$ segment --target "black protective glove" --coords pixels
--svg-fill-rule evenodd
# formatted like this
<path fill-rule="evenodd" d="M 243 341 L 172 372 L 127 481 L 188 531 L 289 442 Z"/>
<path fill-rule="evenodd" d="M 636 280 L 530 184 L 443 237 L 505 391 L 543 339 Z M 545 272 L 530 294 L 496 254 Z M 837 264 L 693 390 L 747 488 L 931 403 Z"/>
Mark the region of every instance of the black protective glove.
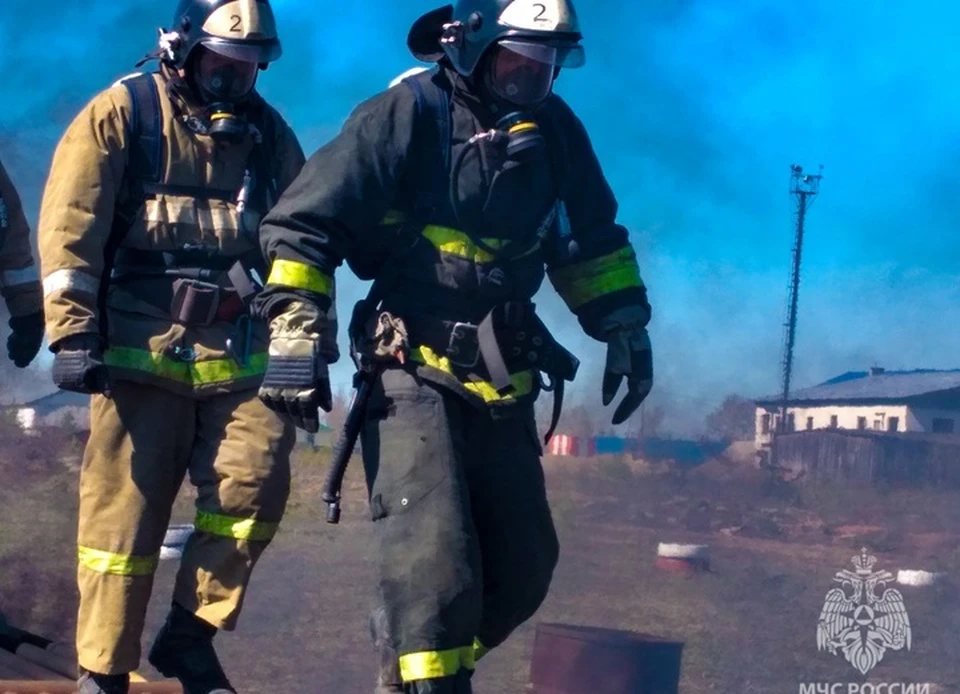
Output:
<path fill-rule="evenodd" d="M 281 313 L 270 321 L 270 338 L 267 369 L 259 391 L 259 397 L 266 406 L 283 418 L 309 433 L 319 432 L 319 408 L 329 413 L 332 408 L 332 397 L 328 367 L 329 356 L 321 355 L 321 338 L 324 315 L 314 307 L 304 302 L 292 302 Z"/>
<path fill-rule="evenodd" d="M 101 341 L 96 335 L 79 335 L 66 338 L 57 343 L 52 372 L 53 382 L 61 389 L 85 394 L 102 393 L 109 395 L 109 385 L 107 377 L 107 368 L 104 362 Z"/>
<path fill-rule="evenodd" d="M 620 309 L 611 314 L 603 323 L 603 330 L 607 340 L 607 355 L 602 387 L 602 400 L 604 406 L 610 405 L 616 395 L 624 378 L 627 378 L 627 393 L 616 409 L 612 421 L 613 426 L 621 424 L 633 415 L 651 391 L 653 383 L 653 369 L 651 343 L 645 326 L 649 320 L 649 311 L 641 306 Z"/>
<path fill-rule="evenodd" d="M 41 347 L 44 335 L 44 317 L 41 310 L 27 315 L 11 317 L 8 322 L 11 332 L 7 341 L 7 349 L 9 358 L 19 368 L 26 368 L 37 355 Z"/>

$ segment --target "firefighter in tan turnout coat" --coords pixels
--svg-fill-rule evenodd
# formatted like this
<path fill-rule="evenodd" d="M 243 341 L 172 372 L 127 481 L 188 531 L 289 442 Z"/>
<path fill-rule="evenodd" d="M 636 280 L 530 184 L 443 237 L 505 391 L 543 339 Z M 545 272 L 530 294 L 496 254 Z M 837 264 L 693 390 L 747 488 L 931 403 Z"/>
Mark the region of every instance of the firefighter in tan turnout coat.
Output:
<path fill-rule="evenodd" d="M 128 692 L 129 673 L 139 665 L 141 632 L 162 542 L 176 494 L 187 471 L 198 492 L 195 530 L 185 549 L 168 618 L 150 652 L 149 661 L 165 676 L 179 678 L 188 694 L 233 692 L 211 644 L 216 631 L 235 627 L 252 569 L 282 520 L 289 489 L 289 457 L 295 433 L 256 398 L 266 360 L 266 326 L 250 319 L 248 305 L 265 274 L 257 237 L 260 218 L 301 169 L 305 158 L 294 133 L 254 89 L 257 73 L 282 53 L 271 8 L 266 0 L 180 0 L 171 29 L 160 33 L 158 72 L 127 77 L 94 98 L 70 125 L 57 149 L 43 199 L 39 230 L 47 333 L 55 358 L 53 378 L 60 388 L 92 394 L 91 433 L 81 470 L 78 579 L 81 597 L 77 638 L 81 694 Z"/>
<path fill-rule="evenodd" d="M 30 229 L 18 194 L 4 167 L 0 163 L 0 292 L 10 314 L 9 325 L 11 332 L 7 341 L 7 351 L 10 359 L 18 368 L 24 368 L 35 358 L 41 346 L 43 337 L 43 315 L 39 273 L 33 259 L 30 243 Z"/>

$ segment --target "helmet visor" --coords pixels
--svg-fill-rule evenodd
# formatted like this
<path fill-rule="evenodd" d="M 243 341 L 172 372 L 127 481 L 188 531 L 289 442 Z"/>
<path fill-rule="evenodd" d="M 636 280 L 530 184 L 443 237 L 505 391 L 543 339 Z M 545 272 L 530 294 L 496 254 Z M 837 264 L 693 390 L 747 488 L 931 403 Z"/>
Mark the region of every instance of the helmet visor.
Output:
<path fill-rule="evenodd" d="M 225 41 L 214 38 L 208 38 L 201 41 L 201 45 L 225 57 L 240 61 L 262 64 L 266 64 L 275 61 L 281 56 L 282 52 L 280 43 L 276 41 L 261 43 L 246 42 L 242 43 Z"/>
<path fill-rule="evenodd" d="M 584 48 L 581 44 L 567 41 L 528 41 L 513 39 L 500 40 L 497 45 L 532 60 L 550 65 L 554 67 L 569 68 L 579 68 L 585 64 L 585 53 Z"/>
<path fill-rule="evenodd" d="M 236 101 L 246 96 L 252 91 L 259 71 L 258 63 L 239 60 L 208 50 L 203 50 L 197 58 L 195 78 L 197 83 L 206 95 L 213 100 Z"/>

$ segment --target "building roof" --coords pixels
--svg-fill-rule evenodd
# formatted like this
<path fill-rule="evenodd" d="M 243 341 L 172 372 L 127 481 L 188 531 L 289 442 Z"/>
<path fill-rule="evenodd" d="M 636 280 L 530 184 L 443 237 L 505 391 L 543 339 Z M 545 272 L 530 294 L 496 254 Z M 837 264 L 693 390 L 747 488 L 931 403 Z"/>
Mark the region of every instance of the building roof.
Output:
<path fill-rule="evenodd" d="M 818 385 L 794 391 L 790 394 L 789 403 L 838 402 L 898 401 L 960 388 L 960 369 L 946 370 L 923 369 L 908 371 L 887 371 L 876 368 L 868 371 L 844 373 Z M 777 404 L 782 400 L 779 394 L 757 399 L 757 404 Z"/>
<path fill-rule="evenodd" d="M 64 390 L 57 390 L 24 403 L 12 405 L 11 408 L 16 410 L 25 409 L 33 409 L 38 416 L 45 416 L 65 407 L 89 407 L 91 396 L 87 394 L 83 394 Z"/>

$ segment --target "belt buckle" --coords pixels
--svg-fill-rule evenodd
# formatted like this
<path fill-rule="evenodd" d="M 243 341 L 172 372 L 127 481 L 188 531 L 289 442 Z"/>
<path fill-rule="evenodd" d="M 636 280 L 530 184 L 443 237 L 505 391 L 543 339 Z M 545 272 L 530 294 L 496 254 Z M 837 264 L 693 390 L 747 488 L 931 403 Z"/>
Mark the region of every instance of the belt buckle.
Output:
<path fill-rule="evenodd" d="M 447 355 L 451 364 L 465 368 L 474 368 L 480 361 L 480 350 L 478 336 L 479 326 L 468 323 L 456 322 L 451 332 L 447 349 Z M 463 348 L 472 334 L 472 338 L 466 350 Z"/>

